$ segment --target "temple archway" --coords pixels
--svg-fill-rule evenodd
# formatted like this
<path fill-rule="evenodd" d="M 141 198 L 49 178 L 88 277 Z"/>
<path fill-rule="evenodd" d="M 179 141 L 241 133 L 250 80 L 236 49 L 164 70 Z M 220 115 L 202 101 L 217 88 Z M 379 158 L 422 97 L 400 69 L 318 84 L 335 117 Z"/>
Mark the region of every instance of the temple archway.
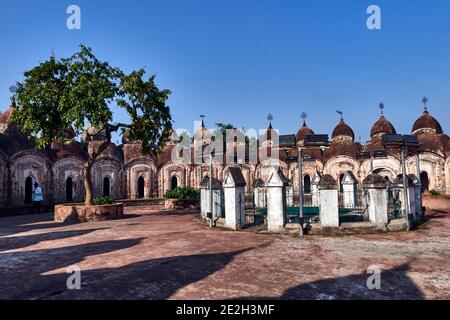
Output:
<path fill-rule="evenodd" d="M 72 177 L 68 177 L 66 181 L 66 201 L 68 202 L 72 202 L 73 200 L 73 181 Z"/>
<path fill-rule="evenodd" d="M 422 171 L 420 175 L 421 188 L 421 192 L 424 193 L 424 192 L 429 191 L 429 177 L 427 172 L 426 171 Z"/>
<path fill-rule="evenodd" d="M 176 176 L 172 176 L 171 181 L 171 188 L 172 190 L 177 188 L 178 186 L 178 177 Z"/>
<path fill-rule="evenodd" d="M 144 177 L 140 176 L 138 179 L 137 186 L 137 197 L 140 198 L 144 198 L 145 196 L 145 181 Z"/>
<path fill-rule="evenodd" d="M 111 195 L 111 182 L 109 177 L 105 177 L 103 181 L 103 196 L 106 197 L 110 197 Z"/>
<path fill-rule="evenodd" d="M 25 183 L 25 203 L 27 204 L 32 203 L 33 187 L 33 178 L 29 176 L 29 177 L 26 178 Z"/>
<path fill-rule="evenodd" d="M 310 194 L 311 192 L 311 177 L 309 175 L 305 175 L 304 178 L 304 193 L 306 194 Z"/>

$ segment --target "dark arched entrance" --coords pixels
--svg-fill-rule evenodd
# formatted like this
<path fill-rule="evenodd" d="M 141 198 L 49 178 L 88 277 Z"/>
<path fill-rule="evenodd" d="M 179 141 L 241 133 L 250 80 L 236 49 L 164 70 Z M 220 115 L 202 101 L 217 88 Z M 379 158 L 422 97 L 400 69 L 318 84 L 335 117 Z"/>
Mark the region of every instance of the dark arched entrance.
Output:
<path fill-rule="evenodd" d="M 73 200 L 73 181 L 72 177 L 68 177 L 66 181 L 66 201 L 68 202 L 72 202 Z"/>
<path fill-rule="evenodd" d="M 106 197 L 110 197 L 111 195 L 111 185 L 109 177 L 105 177 L 103 181 L 103 196 Z"/>
<path fill-rule="evenodd" d="M 429 191 L 429 180 L 428 173 L 424 171 L 420 174 L 421 188 L 421 192 L 423 193 L 427 191 Z"/>
<path fill-rule="evenodd" d="M 138 178 L 137 189 L 137 197 L 140 198 L 144 198 L 145 186 L 145 180 L 142 176 Z"/>
<path fill-rule="evenodd" d="M 171 189 L 176 189 L 178 186 L 178 178 L 175 176 L 174 175 L 171 179 Z"/>
<path fill-rule="evenodd" d="M 344 190 L 343 189 L 343 182 L 345 175 L 346 174 L 341 174 L 339 178 L 339 190 L 342 194 Z"/>
<path fill-rule="evenodd" d="M 311 179 L 309 175 L 305 175 L 304 180 L 304 193 L 306 194 L 310 194 L 311 192 Z"/>
<path fill-rule="evenodd" d="M 33 181 L 32 177 L 27 177 L 25 183 L 25 203 L 29 204 L 30 203 L 32 202 L 33 186 Z"/>

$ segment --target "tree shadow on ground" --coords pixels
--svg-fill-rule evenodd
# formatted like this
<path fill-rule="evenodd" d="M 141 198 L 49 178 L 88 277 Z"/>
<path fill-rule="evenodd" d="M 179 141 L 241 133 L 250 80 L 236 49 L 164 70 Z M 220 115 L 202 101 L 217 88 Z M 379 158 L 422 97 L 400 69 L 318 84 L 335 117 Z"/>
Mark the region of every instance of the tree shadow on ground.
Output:
<path fill-rule="evenodd" d="M 84 260 L 86 257 L 109 253 L 132 247 L 139 244 L 144 238 L 133 239 L 106 241 L 72 246 L 68 247 L 17 252 L 0 253 L 0 270 L 2 286 L 0 286 L 0 299 L 29 299 L 38 298 L 66 289 L 66 284 L 67 274 L 63 273 L 57 277 L 43 274 L 54 270 L 71 266 Z"/>
<path fill-rule="evenodd" d="M 4 217 L 0 217 L 0 237 L 9 236 L 19 233 L 27 232 L 33 230 L 38 230 L 54 228 L 59 228 L 67 225 L 66 224 L 56 223 L 53 219 L 53 214 L 44 213 L 46 214 L 25 215 L 23 216 Z"/>
<path fill-rule="evenodd" d="M 292 287 L 284 292 L 280 297 L 244 297 L 239 299 L 251 299 L 264 300 L 268 299 L 287 300 L 383 300 L 406 300 L 416 299 L 414 300 L 424 299 L 424 295 L 414 282 L 408 277 L 407 272 L 410 268 L 410 264 L 406 263 L 397 267 L 386 270 L 381 270 L 381 288 L 370 290 L 367 286 L 367 280 L 372 274 L 365 273 L 329 279 L 321 280 Z"/>
<path fill-rule="evenodd" d="M 42 242 L 74 237 L 81 236 L 97 231 L 101 230 L 105 230 L 109 228 L 97 228 L 95 229 L 88 229 L 65 231 L 59 231 L 39 234 L 35 234 L 20 236 L 4 237 L 0 238 L 0 252 L 23 248 L 31 246 Z"/>
<path fill-rule="evenodd" d="M 28 284 L 29 289 L 12 296 L 12 298 L 29 299 L 39 294 L 40 299 L 70 300 L 75 299 L 121 299 L 158 300 L 167 299 L 180 289 L 188 285 L 199 281 L 222 269 L 238 255 L 251 249 L 245 249 L 232 252 L 171 257 L 154 259 L 130 264 L 119 268 L 106 268 L 81 271 L 81 290 L 69 290 L 66 286 L 66 282 L 69 275 L 61 273 L 50 275 L 40 275 L 32 285 Z"/>

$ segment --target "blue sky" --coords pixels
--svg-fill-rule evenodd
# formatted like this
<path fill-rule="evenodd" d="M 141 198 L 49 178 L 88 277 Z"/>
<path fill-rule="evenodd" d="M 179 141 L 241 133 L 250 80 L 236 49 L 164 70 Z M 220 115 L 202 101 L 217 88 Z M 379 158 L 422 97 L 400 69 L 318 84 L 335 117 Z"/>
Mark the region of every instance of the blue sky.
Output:
<path fill-rule="evenodd" d="M 283 133 L 295 133 L 301 124 L 300 112 L 307 111 L 309 125 L 318 133 L 331 133 L 338 120 L 336 109 L 342 110 L 346 120 L 363 141 L 368 140 L 370 128 L 379 116 L 378 103 L 384 101 L 386 115 L 401 133 L 410 132 L 413 122 L 422 112 L 421 97 L 430 96 L 430 113 L 439 119 L 446 132 L 450 126 L 450 0 L 390 0 L 386 1 L 342 0 L 146 0 L 109 1 L 99 0 L 80 1 L 50 0 L 30 1 L 1 1 L 0 22 L 0 109 L 4 110 L 9 104 L 9 86 L 22 79 L 22 73 L 48 57 L 53 50 L 58 57 L 71 55 L 80 43 L 90 46 L 98 56 L 127 71 L 142 67 L 156 74 L 159 86 L 174 91 L 169 102 L 177 128 L 191 129 L 201 113 L 207 115 L 207 125 L 224 122 L 247 128 L 266 128 L 268 112 L 274 114 L 274 125 Z M 66 29 L 66 8 L 72 4 L 80 5 L 82 12 L 82 30 Z M 371 4 L 378 4 L 382 11 L 382 30 L 372 31 L 366 28 L 367 8 Z M 118 110 L 115 114 L 116 120 L 124 120 L 124 114 Z"/>

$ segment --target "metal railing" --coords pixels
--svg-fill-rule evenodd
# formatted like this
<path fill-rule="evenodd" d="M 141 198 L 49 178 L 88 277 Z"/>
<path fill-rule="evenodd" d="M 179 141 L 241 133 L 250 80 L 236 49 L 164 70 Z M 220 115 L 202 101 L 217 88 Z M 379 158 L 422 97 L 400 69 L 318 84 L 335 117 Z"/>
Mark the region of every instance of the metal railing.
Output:
<path fill-rule="evenodd" d="M 350 191 L 339 192 L 339 198 L 338 202 L 339 206 L 339 222 L 344 223 L 363 222 L 369 220 L 368 213 L 368 191 L 363 189 L 358 189 L 354 192 Z"/>

